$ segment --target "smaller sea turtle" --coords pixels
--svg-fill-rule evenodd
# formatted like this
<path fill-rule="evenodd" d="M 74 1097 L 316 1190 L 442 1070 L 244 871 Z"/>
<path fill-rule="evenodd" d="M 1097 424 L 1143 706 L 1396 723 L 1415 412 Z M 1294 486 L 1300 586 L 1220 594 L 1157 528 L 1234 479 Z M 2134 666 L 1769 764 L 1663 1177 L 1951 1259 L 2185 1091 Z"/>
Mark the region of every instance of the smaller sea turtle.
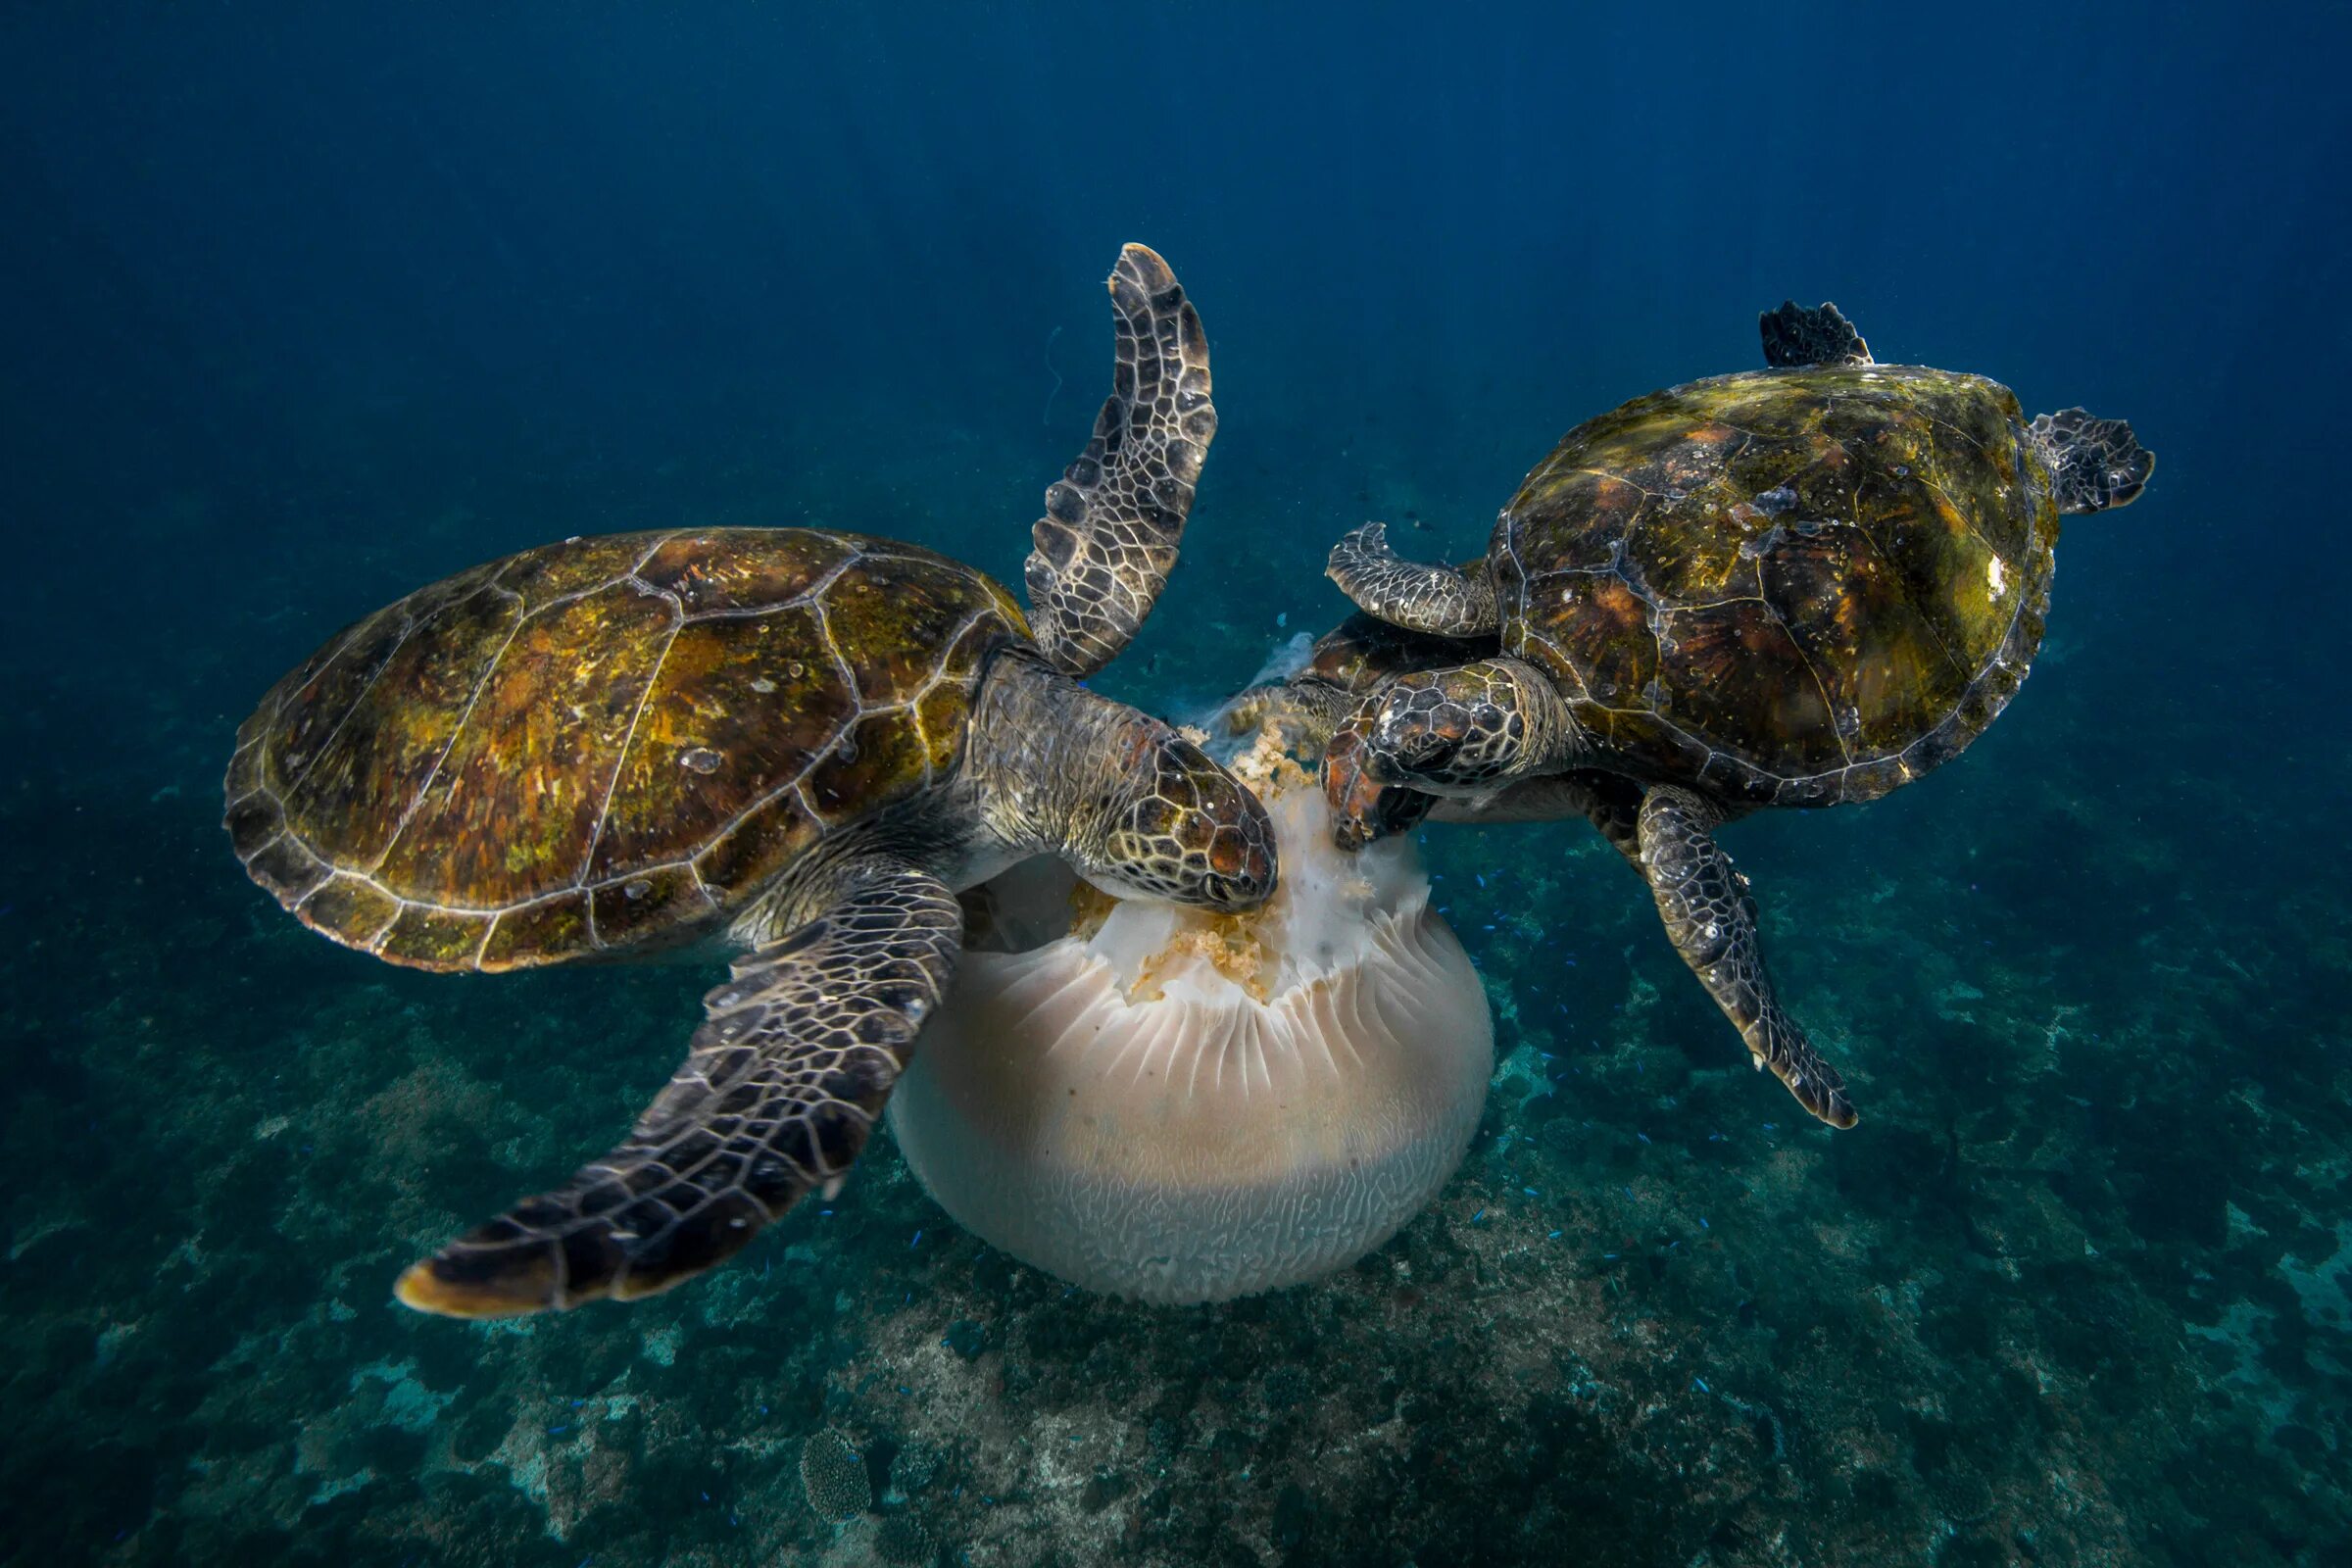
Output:
<path fill-rule="evenodd" d="M 1347 843 L 1397 828 L 1429 809 L 1429 796 L 1456 797 L 1452 815 L 1498 820 L 1583 811 L 1648 880 L 1670 939 L 1747 1044 L 1816 1116 L 1842 1127 L 1856 1119 L 1841 1081 L 1783 1010 L 1762 960 L 1747 885 L 1713 839 L 1714 828 L 1756 808 L 1869 801 L 1953 758 L 1991 722 L 2024 679 L 2042 633 L 2061 515 L 2123 506 L 2139 496 L 2155 463 L 2127 424 L 2070 410 L 2026 421 L 2009 389 L 1980 376 L 1878 363 L 1836 307 L 1788 304 L 1760 318 L 1768 369 L 1705 379 L 1638 399 L 1570 431 L 1501 512 L 1485 557 L 1464 570 L 1398 560 L 1377 522 L 1354 531 L 1332 552 L 1329 573 L 1364 612 L 1418 642 L 1374 633 L 1357 621 L 1327 638 L 1291 689 L 1301 710 L 1329 718 L 1346 691 L 1366 694 L 1338 723 L 1324 756 L 1325 783 Z"/>
<path fill-rule="evenodd" d="M 1028 856 L 1056 854 L 1103 888 L 1239 910 L 1264 901 L 1276 878 L 1272 825 L 1254 796 L 1182 734 L 1080 685 L 1131 639 L 1170 572 L 1216 418 L 1200 317 L 1158 255 L 1131 244 L 1109 279 L 1116 337 L 1114 384 L 1084 452 L 1050 490 L 1027 567 L 1033 622 L 982 572 L 922 548 L 860 535 L 798 528 L 687 530 L 568 540 L 463 572 L 359 621 L 279 683 L 242 728 L 226 778 L 226 826 L 250 874 L 319 933 L 391 961 L 429 969 L 488 971 L 701 945 L 741 952 L 675 1075 L 616 1150 L 408 1270 L 396 1291 L 413 1307 L 474 1317 L 662 1291 L 730 1255 L 811 1188 L 832 1191 L 861 1149 L 927 1015 L 947 992 L 964 925 L 956 894 Z"/>

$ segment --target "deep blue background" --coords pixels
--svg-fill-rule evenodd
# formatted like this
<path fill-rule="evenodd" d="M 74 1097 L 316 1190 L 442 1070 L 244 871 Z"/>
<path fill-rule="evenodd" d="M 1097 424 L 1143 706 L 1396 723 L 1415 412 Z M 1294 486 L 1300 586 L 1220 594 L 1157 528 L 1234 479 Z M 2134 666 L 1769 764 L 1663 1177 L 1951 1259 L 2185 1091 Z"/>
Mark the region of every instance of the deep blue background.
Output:
<path fill-rule="evenodd" d="M 2225 27 L 2196 12 L 1684 6 L 1647 18 L 1539 6 L 1446 22 L 1403 7 L 1281 20 L 1249 7 L 710 8 L 661 16 L 592 7 L 358 13 L 210 6 L 165 12 L 11 10 L 0 30 L 0 493 L 20 569 L 68 585 L 103 561 L 114 603 L 247 641 L 218 616 L 172 614 L 185 591 L 282 564 L 311 565 L 303 624 L 321 631 L 417 578 L 554 535 L 713 514 L 807 515 L 929 537 L 1009 571 L 1041 487 L 1083 436 L 1104 340 L 1097 282 L 1122 239 L 1145 238 L 1172 259 L 1209 319 L 1225 425 L 1172 620 L 1253 555 L 1271 554 L 1306 606 L 1336 605 L 1313 579 L 1323 542 L 1405 482 L 1462 549 L 1560 428 L 1625 395 L 1754 362 L 1752 313 L 1786 295 L 1838 299 L 1886 357 L 1981 370 L 2011 382 L 2031 410 L 2076 403 L 2132 417 L 2163 456 L 2162 506 L 2073 530 L 2060 627 L 2124 621 L 2145 645 L 2114 656 L 2194 681 L 2241 650 L 2305 649 L 2343 553 L 2337 524 L 2352 111 L 2328 75 L 2352 34 L 2343 14 L 2272 7 Z M 255 645 L 257 680 L 308 648 L 300 637 Z"/>

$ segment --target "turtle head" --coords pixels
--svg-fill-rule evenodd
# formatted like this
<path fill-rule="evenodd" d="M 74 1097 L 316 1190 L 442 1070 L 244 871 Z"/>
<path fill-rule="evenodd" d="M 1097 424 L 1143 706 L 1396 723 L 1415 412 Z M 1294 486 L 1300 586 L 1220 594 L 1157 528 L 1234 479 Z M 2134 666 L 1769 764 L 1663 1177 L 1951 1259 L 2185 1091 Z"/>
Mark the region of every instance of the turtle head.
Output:
<path fill-rule="evenodd" d="M 1162 721 L 1093 692 L 1033 657 L 1000 657 L 991 667 L 972 724 L 965 773 L 981 787 L 980 805 L 1002 846 L 1025 853 L 1052 852 L 1105 893 L 1236 910 L 1253 908 L 1271 896 L 1277 881 L 1275 835 L 1267 811 L 1253 793 L 1190 738 Z"/>
<path fill-rule="evenodd" d="M 1252 908 L 1272 895 L 1278 875 L 1273 825 L 1258 798 L 1194 742 L 1167 725 L 1140 716 L 1121 751 L 1125 761 L 1075 826 L 1064 851 L 1087 880 L 1114 895 L 1151 898 L 1234 910 Z"/>

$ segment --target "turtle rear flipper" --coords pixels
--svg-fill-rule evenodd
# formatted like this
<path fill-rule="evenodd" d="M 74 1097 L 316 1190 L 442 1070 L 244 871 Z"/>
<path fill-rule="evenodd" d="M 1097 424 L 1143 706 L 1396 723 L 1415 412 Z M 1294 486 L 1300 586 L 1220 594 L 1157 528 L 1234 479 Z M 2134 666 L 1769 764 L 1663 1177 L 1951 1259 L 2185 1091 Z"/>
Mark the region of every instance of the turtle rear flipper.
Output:
<path fill-rule="evenodd" d="M 2155 455 L 2138 443 L 2131 425 L 2125 420 L 2094 417 L 2079 407 L 2035 416 L 2029 431 L 2051 470 L 2055 502 L 2061 514 L 2091 513 L 2129 505 L 2140 495 L 2155 466 Z"/>
<path fill-rule="evenodd" d="M 1870 365 L 1875 363 L 1863 338 L 1832 302 L 1808 309 L 1788 300 L 1776 310 L 1760 313 L 1759 323 L 1766 366 L 1781 368 L 1835 365 Z"/>
<path fill-rule="evenodd" d="M 1471 575 L 1448 566 L 1408 562 L 1396 556 L 1387 544 L 1385 522 L 1365 523 L 1343 538 L 1329 554 L 1326 573 L 1360 610 L 1391 624 L 1414 631 L 1452 637 L 1494 635 L 1500 627 L 1499 611 L 1492 579 L 1483 571 Z"/>
<path fill-rule="evenodd" d="M 1050 662 L 1080 678 L 1101 669 L 1132 640 L 1172 571 L 1200 468 L 1216 428 L 1207 347 L 1200 317 L 1165 262 L 1147 246 L 1128 244 L 1107 283 L 1114 304 L 1114 382 L 1086 448 L 1046 494 L 1046 516 L 1036 523 L 1025 571 L 1034 636 Z"/>
<path fill-rule="evenodd" d="M 662 1291 L 729 1257 L 809 1190 L 837 1184 L 860 1151 L 909 1054 L 918 1028 L 947 991 L 960 946 L 961 914 L 956 896 L 936 878 L 896 862 L 875 862 L 851 873 L 840 896 L 820 915 L 736 963 L 732 980 L 710 992 L 688 1057 L 622 1145 L 557 1190 L 525 1200 L 406 1271 L 395 1290 L 412 1308 L 463 1317 L 506 1316 L 570 1306 L 602 1297 L 632 1298 Z"/>

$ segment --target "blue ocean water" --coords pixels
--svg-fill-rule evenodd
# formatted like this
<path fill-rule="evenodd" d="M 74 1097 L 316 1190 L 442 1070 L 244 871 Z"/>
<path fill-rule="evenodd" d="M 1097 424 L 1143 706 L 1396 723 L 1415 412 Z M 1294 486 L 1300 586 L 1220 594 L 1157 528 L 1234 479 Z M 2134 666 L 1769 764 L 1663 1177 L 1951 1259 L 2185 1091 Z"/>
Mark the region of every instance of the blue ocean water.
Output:
<path fill-rule="evenodd" d="M 2315 1563 L 2351 1558 L 2352 1117 L 2348 1111 L 2341 367 L 2352 350 L 2352 113 L 2333 78 L 2352 27 L 2338 9 L 1679 7 L 1672 10 L 999 6 L 995 8 L 12 9 L 0 18 L 0 510 L 12 565 L 0 802 L 0 1312 L 13 1347 L 0 1399 L 0 1558 L 31 1562 Z M 879 1140 L 845 1192 L 684 1292 L 499 1329 L 422 1319 L 387 1298 L 401 1265 L 605 1145 L 668 1073 L 708 974 L 670 966 L 452 980 L 388 969 L 305 933 L 241 876 L 218 820 L 233 729 L 271 682 L 351 618 L 459 567 L 567 535 L 688 524 L 822 522 L 929 543 L 1015 582 L 1043 489 L 1082 443 L 1105 373 L 1102 275 L 1127 239 L 1164 253 L 1207 320 L 1222 425 L 1170 592 L 1102 688 L 1176 712 L 1236 689 L 1279 642 L 1344 613 L 1320 567 L 1337 534 L 1380 516 L 1428 556 L 1469 556 L 1520 476 L 1570 424 L 1650 388 L 1757 364 L 1754 313 L 1785 298 L 1838 300 L 1885 359 L 1985 372 L 2026 402 L 2128 416 L 2163 461 L 2136 507 L 2067 523 L 2048 639 L 2024 694 L 1966 759 L 1869 808 L 1767 814 L 1730 829 L 1789 1003 L 1847 1072 L 1865 1122 L 1832 1135 L 1746 1067 L 1617 860 L 1582 826 L 1429 830 L 1447 913 L 1489 979 L 1505 1065 L 1462 1175 L 1390 1247 L 1326 1285 L 1179 1313 L 1077 1296 L 956 1231 Z"/>

